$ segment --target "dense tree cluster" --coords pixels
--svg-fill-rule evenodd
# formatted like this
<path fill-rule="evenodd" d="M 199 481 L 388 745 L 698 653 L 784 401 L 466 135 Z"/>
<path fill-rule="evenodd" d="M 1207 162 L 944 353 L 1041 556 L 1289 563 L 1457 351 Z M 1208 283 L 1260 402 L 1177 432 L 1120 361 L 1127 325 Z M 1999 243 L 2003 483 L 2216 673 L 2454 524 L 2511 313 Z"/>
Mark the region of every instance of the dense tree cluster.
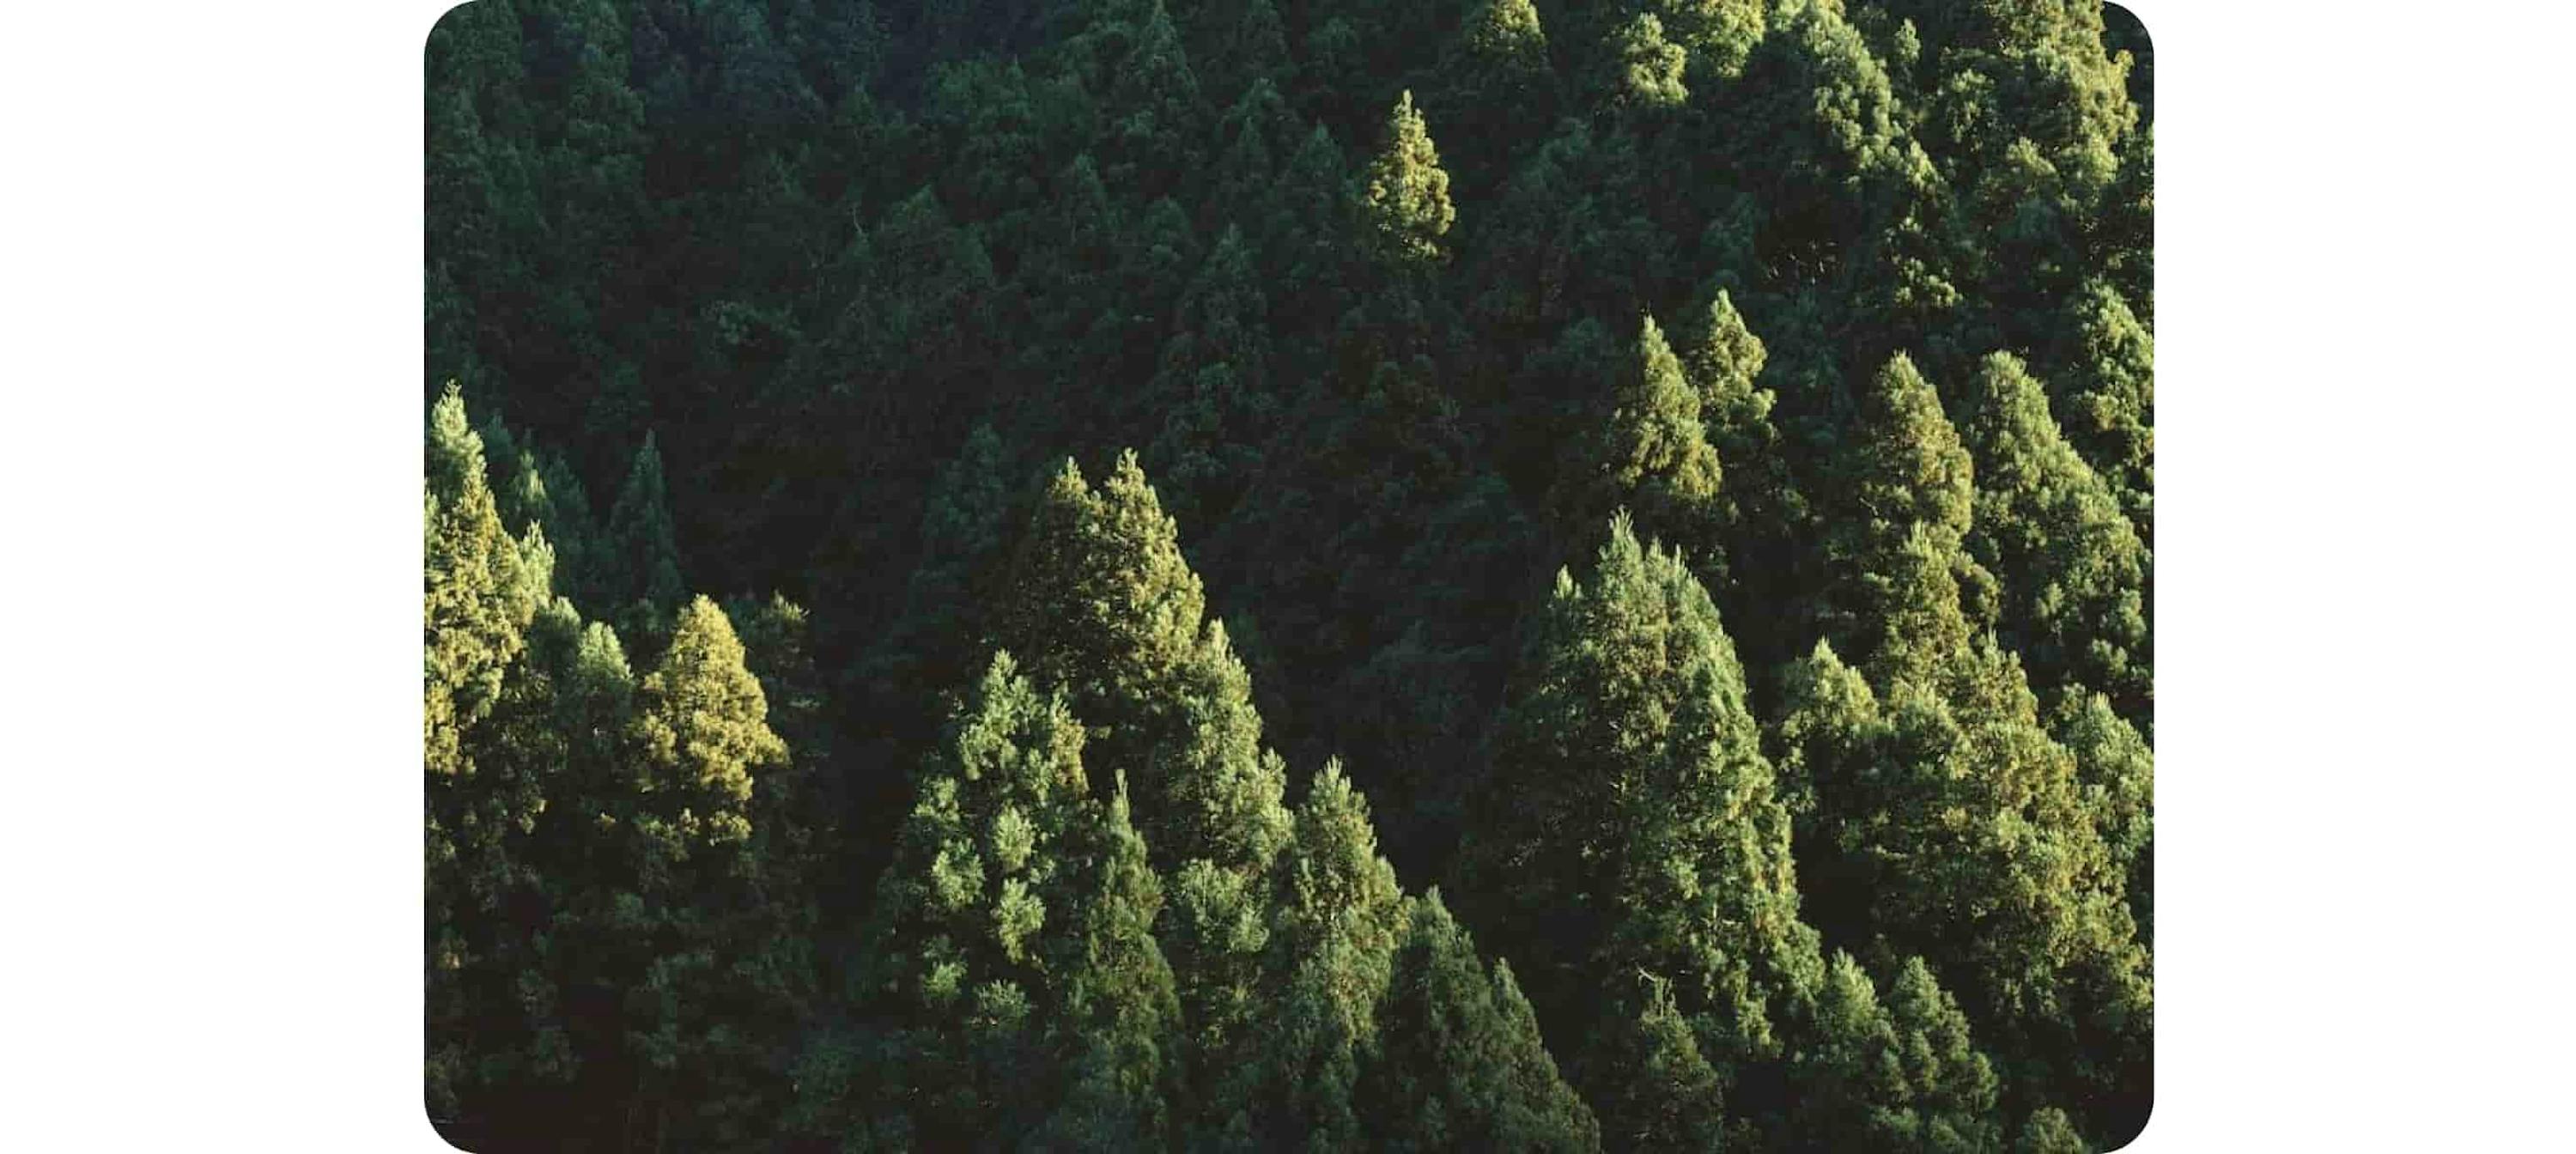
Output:
<path fill-rule="evenodd" d="M 424 679 L 428 1105 L 443 1133 L 470 1149 L 2086 1150 L 2126 1143 L 2153 1096 L 2153 134 L 2146 37 L 2124 13 L 2075 0 L 968 0 L 476 0 L 447 15 L 428 41 Z"/>

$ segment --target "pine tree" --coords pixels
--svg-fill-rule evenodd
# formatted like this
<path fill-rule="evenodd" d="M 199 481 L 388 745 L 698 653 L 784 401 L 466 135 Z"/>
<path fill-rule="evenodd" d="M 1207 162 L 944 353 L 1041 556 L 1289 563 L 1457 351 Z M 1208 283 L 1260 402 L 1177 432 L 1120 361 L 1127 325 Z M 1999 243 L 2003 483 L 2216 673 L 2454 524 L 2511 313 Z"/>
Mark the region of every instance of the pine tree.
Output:
<path fill-rule="evenodd" d="M 1842 491 L 1828 515 L 1828 634 L 1879 681 L 1930 678 L 1968 648 L 1973 631 L 1965 601 L 1968 591 L 1989 582 L 1962 551 L 1972 516 L 1974 481 L 1972 460 L 1929 383 L 1915 369 L 1910 358 L 1900 353 L 1886 362 L 1862 397 L 1856 427 L 1842 459 Z"/>
<path fill-rule="evenodd" d="M 2100 694 L 2069 694 L 2062 697 L 2050 721 L 2051 733 L 2073 754 L 2085 803 L 2108 849 L 2113 865 L 2124 874 L 2126 891 L 2142 942 L 2153 941 L 2152 893 L 2154 756 L 2144 737 L 2113 709 L 2109 700 Z"/>
<path fill-rule="evenodd" d="M 1971 1047 L 1966 1019 L 1918 958 L 1907 959 L 1884 1006 L 1871 979 L 1848 954 L 1836 953 L 1816 1009 L 1819 1045 L 1802 1055 L 1800 1106 L 1789 1135 L 1793 1149 L 1824 1151 L 1859 1149 L 2002 1152 L 2002 1129 L 1994 1120 L 1998 1081 L 1987 1059 Z"/>
<path fill-rule="evenodd" d="M 1400 265 L 1429 265 L 1445 259 L 1441 242 L 1456 218 L 1449 198 L 1449 175 L 1441 168 L 1439 155 L 1409 90 L 1402 94 L 1387 119 L 1380 150 L 1362 175 L 1362 202 L 1367 231 L 1386 258 Z"/>
<path fill-rule="evenodd" d="M 1436 83 L 1422 94 L 1426 115 L 1443 123 L 1460 145 L 1450 157 L 1464 197 L 1492 188 L 1504 174 L 1512 143 L 1541 133 L 1554 122 L 1558 101 L 1557 84 L 1537 9 L 1529 0 L 1479 0 L 1444 46 L 1435 69 Z"/>
<path fill-rule="evenodd" d="M 517 541 L 505 531 L 487 478 L 482 439 L 469 425 L 460 390 L 452 384 L 429 414 L 425 460 L 424 730 L 427 803 L 425 899 L 428 1003 L 432 1042 L 426 1085 L 433 1110 L 453 1111 L 482 1096 L 486 1082 L 505 1083 L 516 1014 L 509 1001 L 521 977 L 507 914 L 534 886 L 523 846 L 545 808 L 544 763 L 513 746 L 510 714 L 527 695 L 519 669 L 539 605 L 549 597 L 547 556 L 541 532 Z"/>
<path fill-rule="evenodd" d="M 2068 304 L 2052 379 L 2060 386 L 2050 400 L 2068 439 L 2112 489 L 2142 539 L 2151 542 L 2153 526 L 2153 339 L 2145 320 L 2133 312 L 2122 292 L 2101 281 L 2091 281 Z"/>
<path fill-rule="evenodd" d="M 1086 857 L 1097 864 L 1098 881 L 1082 911 L 1080 949 L 1060 979 L 1073 1031 L 1057 1043 L 1071 1051 L 1066 1092 L 1040 1134 L 1046 1144 L 1101 1150 L 1160 1148 L 1169 1140 L 1183 1104 L 1180 1042 L 1185 1038 L 1173 975 L 1152 931 L 1162 903 L 1162 886 L 1148 864 L 1145 846 L 1132 824 L 1123 772 L 1106 807 L 1082 827 L 1088 838 Z"/>
<path fill-rule="evenodd" d="M 1145 455 L 1173 497 L 1170 503 L 1176 519 L 1202 525 L 1218 523 L 1240 498 L 1262 459 L 1261 447 L 1279 420 L 1280 403 L 1272 382 L 1268 303 L 1254 274 L 1250 247 L 1239 227 L 1229 226 L 1181 301 L 1174 334 L 1164 348 L 1161 371 L 1146 392 L 1163 415 L 1163 428 Z"/>
<path fill-rule="evenodd" d="M 1092 757 L 1101 763 L 1134 768 L 1138 826 L 1169 896 L 1161 927 L 1187 1024 L 1188 1079 L 1200 1089 L 1201 1128 L 1226 1125 L 1223 1097 L 1205 1088 L 1245 1067 L 1271 929 L 1271 896 L 1265 888 L 1275 858 L 1290 837 L 1292 818 L 1282 803 L 1286 767 L 1277 755 L 1260 748 L 1261 718 L 1251 703 L 1249 675 L 1231 648 L 1222 623 L 1205 619 L 1204 592 L 1180 551 L 1176 530 L 1129 451 L 1095 491 L 1071 461 L 1049 482 L 1010 562 L 1007 601 L 997 614 L 996 632 L 1014 653 L 1026 653 L 1032 680 L 1059 689 L 1092 726 Z"/>
<path fill-rule="evenodd" d="M 2010 1059 L 2004 1071 L 2020 1093 L 2067 1102 L 2105 1130 L 2134 1125 L 2143 1103 L 2153 972 L 2124 895 L 2125 881 L 2078 787 L 2075 759 L 2040 727 L 2035 705 L 2011 659 L 1986 646 L 1958 660 L 1950 697 L 1921 681 L 1898 679 L 1881 691 L 1822 643 L 1783 672 L 1782 773 L 1800 803 L 1798 850 L 1815 884 L 1819 920 L 1840 940 L 1884 939 L 1893 949 L 1920 954 L 1950 976 L 1982 1037 Z"/>
<path fill-rule="evenodd" d="M 1804 587 L 1800 572 L 1809 562 L 1805 542 L 1812 511 L 1791 470 L 1791 448 L 1772 417 L 1777 395 L 1756 384 L 1768 362 L 1767 346 L 1749 329 L 1728 291 L 1720 289 L 1705 318 L 1681 354 L 1686 377 L 1699 394 L 1702 422 L 1725 479 L 1716 502 L 1722 563 L 1704 571 L 1721 606 L 1739 623 L 1738 640 L 1747 652 L 1767 661 L 1781 655 L 1783 614 L 1774 607 L 1796 604 Z"/>
<path fill-rule="evenodd" d="M 1638 12 L 1615 30 L 1606 45 L 1612 56 L 1609 102 L 1627 108 L 1647 110 L 1678 108 L 1690 95 L 1684 81 L 1688 53 L 1683 46 L 1667 40 L 1662 22 L 1652 13 Z"/>

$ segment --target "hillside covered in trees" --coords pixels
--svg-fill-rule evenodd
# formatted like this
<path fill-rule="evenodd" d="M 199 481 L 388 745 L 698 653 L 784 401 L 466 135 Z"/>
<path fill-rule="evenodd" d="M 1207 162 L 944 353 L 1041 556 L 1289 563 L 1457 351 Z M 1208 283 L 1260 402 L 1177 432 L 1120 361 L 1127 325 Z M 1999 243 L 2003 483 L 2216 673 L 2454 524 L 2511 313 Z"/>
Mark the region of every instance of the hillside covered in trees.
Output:
<path fill-rule="evenodd" d="M 2105 1150 L 2142 1128 L 2153 1097 L 2153 110 L 2147 37 L 2123 11 L 2066 0 L 479 0 L 448 13 L 427 43 L 425 479 L 426 1102 L 443 1135 L 469 1150 Z"/>

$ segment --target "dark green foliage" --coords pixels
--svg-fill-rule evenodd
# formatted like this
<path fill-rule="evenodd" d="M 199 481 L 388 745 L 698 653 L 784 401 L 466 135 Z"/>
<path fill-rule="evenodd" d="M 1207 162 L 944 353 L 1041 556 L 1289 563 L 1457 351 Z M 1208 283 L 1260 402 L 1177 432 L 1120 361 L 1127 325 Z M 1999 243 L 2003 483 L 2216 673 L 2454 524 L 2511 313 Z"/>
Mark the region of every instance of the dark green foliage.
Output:
<path fill-rule="evenodd" d="M 1408 904 L 1410 924 L 1394 962 L 1388 1000 L 1380 1016 L 1382 1051 L 1360 1082 L 1370 1116 L 1381 1120 L 1377 1138 L 1386 1150 L 1407 1152 L 1464 1149 L 1510 1151 L 1582 1151 L 1600 1148 L 1599 1128 L 1590 1109 L 1563 1080 L 1542 1040 L 1535 1015 L 1513 979 L 1509 963 L 1497 960 L 1488 973 L 1467 930 L 1452 918 L 1436 888 Z"/>
<path fill-rule="evenodd" d="M 1858 1149 L 2001 1153 L 2003 1132 L 1994 1119 L 1998 1081 L 1986 1057 L 1971 1047 L 1966 1018 L 1919 958 L 1907 958 L 1884 1005 L 1870 977 L 1846 954 L 1836 953 L 1817 1002 L 1817 1046 L 1802 1056 L 1802 1084 L 1809 1094 L 1801 1102 L 1789 1137 L 1794 1148 L 1823 1151 Z"/>
<path fill-rule="evenodd" d="M 1999 352 L 1983 360 L 1968 399 L 1962 433 L 1978 463 L 1975 526 L 1967 542 L 1970 553 L 2002 583 L 2004 594 L 2002 639 L 2025 659 L 2034 681 L 2045 687 L 2077 681 L 2113 695 L 2124 715 L 2152 723 L 2152 650 L 2147 612 L 2149 555 L 2109 489 L 2063 439 L 2045 393 L 2017 359 Z"/>
<path fill-rule="evenodd" d="M 2087 1150 L 2134 1134 L 2152 1094 L 2153 101 L 2144 31 L 2081 0 L 1647 0 L 1625 4 L 1315 0 L 479 0 L 444 17 L 426 48 L 424 679 L 428 1094 L 442 1134 L 482 1149 L 1348 1148 Z M 922 898 L 953 842 L 984 866 L 973 900 L 932 911 Z M 1015 867 L 991 856 L 1010 807 L 1040 836 Z M 961 985 L 934 1002 L 920 971 L 944 939 Z M 1329 766 L 1290 812 L 1285 765 Z M 1459 919 L 1398 883 L 1446 879 Z"/>
<path fill-rule="evenodd" d="M 1717 1150 L 1727 1148 L 1723 1079 L 1700 1051 L 1690 1023 L 1677 1008 L 1668 981 L 1650 973 L 1637 972 L 1635 993 L 1609 995 L 1580 1063 L 1578 1080 L 1590 1088 L 1606 1148 L 1644 1152 Z M 1612 977 L 1613 989 L 1628 984 Z"/>
<path fill-rule="evenodd" d="M 918 782 L 918 799 L 878 888 L 862 999 L 895 1022 L 884 1064 L 852 1089 L 877 1095 L 856 1123 L 903 1132 L 931 1145 L 968 1144 L 977 1133 L 1032 1131 L 1044 1123 L 1071 1133 L 1154 1134 L 1164 1127 L 1166 1062 L 1157 1043 L 1175 1018 L 1170 974 L 1146 929 L 1160 900 L 1120 794 L 1112 805 L 1092 796 L 1082 760 L 1083 730 L 1059 700 L 1042 697 L 1006 655 L 998 655 Z"/>
<path fill-rule="evenodd" d="M 1637 1023 L 1596 1019 L 1599 974 L 1661 974 L 1651 1004 L 1673 1003 L 1694 1022 L 1694 1053 L 1722 1084 L 1777 1062 L 1822 973 L 1818 937 L 1801 919 L 1788 812 L 1776 795 L 1734 651 L 1704 590 L 1676 555 L 1641 545 L 1625 519 L 1615 522 L 1587 583 L 1563 573 L 1533 638 L 1499 743 L 1486 809 L 1474 816 L 1462 858 L 1465 887 L 1532 978 L 1543 1019 L 1572 1034 L 1592 1033 L 1615 1047 Z M 1597 1103 L 1610 1088 L 1593 1065 L 1582 1081 Z M 1783 1103 L 1760 1101 L 1746 1111 L 1778 1109 Z"/>

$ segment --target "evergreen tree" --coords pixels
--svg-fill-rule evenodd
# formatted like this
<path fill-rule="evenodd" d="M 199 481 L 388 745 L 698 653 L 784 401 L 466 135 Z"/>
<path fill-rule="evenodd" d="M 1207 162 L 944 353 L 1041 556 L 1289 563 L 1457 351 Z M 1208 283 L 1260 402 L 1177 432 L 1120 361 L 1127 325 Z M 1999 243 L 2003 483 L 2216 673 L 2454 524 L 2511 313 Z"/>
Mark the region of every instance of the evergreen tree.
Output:
<path fill-rule="evenodd" d="M 686 587 L 682 581 L 675 526 L 670 513 L 662 457 L 650 432 L 636 454 L 611 510 L 606 529 L 606 555 L 611 559 L 605 570 L 613 579 L 606 585 L 603 605 L 610 607 L 627 633 L 659 638 Z"/>
<path fill-rule="evenodd" d="M 2015 1154 L 2090 1154 L 2093 1149 L 2076 1131 L 2065 1112 L 2053 1107 L 2041 1107 L 2030 1115 L 2015 1146 Z"/>
<path fill-rule="evenodd" d="M 803 943 L 781 935 L 792 923 L 792 903 L 773 904 L 752 822 L 756 780 L 787 765 L 787 748 L 766 722 L 766 696 L 746 665 L 741 642 L 721 609 L 702 595 L 680 610 L 662 659 L 637 687 L 632 741 L 635 795 L 621 823 L 632 888 L 618 895 L 614 919 L 641 970 L 624 992 L 626 1047 L 638 1066 L 636 1094 L 647 1111 L 655 1143 L 668 1137 L 734 1143 L 753 1141 L 779 1088 L 762 1043 L 771 1024 L 796 1020 L 810 961 L 798 955 Z"/>
<path fill-rule="evenodd" d="M 1600 1148 L 1600 1131 L 1591 1111 L 1566 1083 L 1541 1039 L 1536 1017 L 1513 979 L 1507 962 L 1496 961 L 1489 974 L 1467 931 L 1452 918 L 1436 888 L 1408 904 L 1407 932 L 1393 965 L 1388 1001 L 1380 1016 L 1381 1050 L 1360 1081 L 1366 1116 L 1379 1121 L 1378 1141 L 1388 1150 L 1406 1152 L 1463 1149 L 1514 1151 L 1586 1151 Z"/>
<path fill-rule="evenodd" d="M 426 1074 L 433 1111 L 469 1110 L 493 1083 L 506 1087 L 515 1077 L 506 1051 L 517 1034 L 513 987 L 523 984 L 512 956 L 518 937 L 506 919 L 535 886 L 522 845 L 545 809 L 545 764 L 512 747 L 509 721 L 525 691 L 516 673 L 546 587 L 549 564 L 540 532 L 518 541 L 505 531 L 487 478 L 482 439 L 469 425 L 460 390 L 452 384 L 429 413 L 425 459 L 424 735 L 427 802 L 425 897 L 428 1011 L 433 1041 Z"/>
<path fill-rule="evenodd" d="M 1222 623 L 1205 619 L 1202 586 L 1181 555 L 1175 523 L 1164 513 L 1130 451 L 1095 491 L 1071 461 L 1048 482 L 1009 566 L 1008 600 L 998 614 L 997 631 L 1014 652 L 1027 653 L 1032 679 L 1060 690 L 1091 721 L 1096 760 L 1138 769 L 1139 827 L 1168 890 L 1164 935 L 1188 1028 L 1189 1079 L 1200 1088 L 1246 1066 L 1272 912 L 1265 881 L 1293 823 L 1283 804 L 1285 763 L 1260 747 L 1261 719 L 1251 702 L 1249 675 L 1232 650 Z M 1226 1099 L 1202 1092 L 1201 1108 L 1220 1112 Z M 1223 1112 L 1201 1125 L 1227 1125 Z"/>
<path fill-rule="evenodd" d="M 1823 644 L 1783 673 L 1782 771 L 1801 803 L 1799 848 L 1817 883 L 1819 919 L 1839 940 L 1883 939 L 1896 950 L 1921 954 L 1953 979 L 1979 1033 L 2012 1059 L 2004 1068 L 2017 1093 L 2073 1103 L 2104 1133 L 2136 1128 L 2141 1114 L 2153 975 L 2124 894 L 2124 880 L 2078 787 L 2075 760 L 2040 727 L 2035 704 L 2010 660 L 1985 647 L 1963 663 L 1966 688 L 1954 702 L 1919 681 L 1898 679 L 1881 691 Z"/>
<path fill-rule="evenodd" d="M 1636 996 L 1610 996 L 1578 1070 L 1578 1081 L 1596 1088 L 1592 1093 L 1605 1148 L 1643 1152 L 1719 1150 L 1728 1146 L 1722 1077 L 1699 1050 L 1691 1023 L 1678 1009 L 1668 981 L 1651 973 L 1638 972 Z"/>
<path fill-rule="evenodd" d="M 2044 392 L 2018 359 L 1998 352 L 1981 361 L 1961 433 L 1978 461 L 1975 526 L 1966 543 L 1972 555 L 2001 579 L 2005 594 L 2003 640 L 2025 659 L 2036 682 L 2049 687 L 2076 681 L 2109 692 L 2130 717 L 2152 717 L 2151 641 L 2146 614 L 2148 554 L 2108 489 L 2062 437 Z"/>
<path fill-rule="evenodd" d="M 1870 977 L 1846 954 L 1836 953 L 1818 1001 L 1818 1046 L 1802 1056 L 1804 1094 L 1790 1134 L 1794 1148 L 1821 1151 L 1856 1149 L 2002 1152 L 2001 1127 L 1994 1122 L 1998 1081 L 1987 1059 L 1971 1047 L 1965 1018 L 1918 958 L 1906 959 L 1887 1004 L 1882 1006 Z"/>
<path fill-rule="evenodd" d="M 1090 798 L 1082 759 L 1083 731 L 1059 698 L 1042 697 L 1007 654 L 1000 654 L 917 779 L 918 799 L 879 889 L 869 929 L 868 997 L 897 1023 L 874 1086 L 874 1128 L 933 1145 L 967 1144 L 980 1134 L 1031 1132 L 1044 1125 L 1066 1134 L 1153 1134 L 1162 1126 L 1165 1069 L 1154 1039 L 1172 1012 L 1169 975 L 1147 927 L 1158 900 L 1121 795 L 1107 807 Z"/>
<path fill-rule="evenodd" d="M 1581 1034 L 1598 996 L 1590 975 L 1650 972 L 1671 978 L 1653 997 L 1673 1002 L 1696 1023 L 1695 1047 L 1721 1084 L 1758 1075 L 1767 1082 L 1822 973 L 1819 939 L 1800 917 L 1788 811 L 1776 795 L 1735 653 L 1703 588 L 1672 553 L 1640 544 L 1625 518 L 1615 521 L 1588 583 L 1563 573 L 1533 634 L 1498 744 L 1486 810 L 1471 827 L 1460 866 L 1467 885 L 1535 976 L 1542 1019 Z M 1587 1074 L 1583 1083 L 1609 1127 L 1608 1085 Z M 1747 1113 L 1780 1105 L 1754 1101 Z"/>
<path fill-rule="evenodd" d="M 1441 166 L 1438 152 L 1408 89 L 1399 98 L 1387 120 L 1380 149 L 1362 176 L 1362 201 L 1367 230 L 1387 259 L 1401 265 L 1433 264 L 1445 258 L 1441 241 L 1456 218 L 1449 194 L 1449 177 Z"/>
<path fill-rule="evenodd" d="M 2050 399 L 2066 437 L 2109 485 L 2143 540 L 2153 540 L 2153 339 L 2143 320 L 2131 310 L 2121 291 L 2094 280 L 2069 303 L 2055 378 L 2062 386 Z"/>
<path fill-rule="evenodd" d="M 1569 522 L 1591 529 L 1616 510 L 1626 508 L 1650 535 L 1669 543 L 1692 560 L 1714 561 L 1720 522 L 1718 502 L 1722 472 L 1718 453 L 1707 441 L 1700 394 L 1686 379 L 1680 362 L 1651 316 L 1645 318 L 1632 365 L 1618 373 L 1605 416 L 1582 448 L 1583 461 L 1559 474 L 1573 491 L 1563 499 Z"/>
<path fill-rule="evenodd" d="M 1278 890 L 1268 964 L 1276 1017 L 1263 1031 L 1262 1083 L 1253 1100 L 1252 1133 L 1303 1136 L 1309 1148 L 1348 1148 L 1365 1135 L 1356 1092 L 1360 1071 L 1378 1046 L 1377 1014 L 1390 980 L 1394 954 L 1403 930 L 1403 897 L 1391 866 L 1378 854 L 1366 803 L 1334 762 L 1324 765 L 1296 813 L 1294 834 L 1275 866 Z"/>

